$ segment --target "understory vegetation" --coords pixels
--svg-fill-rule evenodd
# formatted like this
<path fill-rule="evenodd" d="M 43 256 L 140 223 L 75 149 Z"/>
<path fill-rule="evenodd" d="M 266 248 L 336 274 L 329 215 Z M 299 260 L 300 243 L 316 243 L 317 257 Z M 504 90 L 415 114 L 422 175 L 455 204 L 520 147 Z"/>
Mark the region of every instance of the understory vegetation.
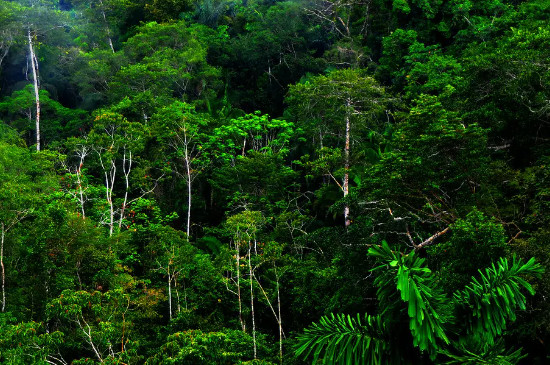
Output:
<path fill-rule="evenodd" d="M 166 364 L 382 364 L 545 364 L 549 362 L 550 318 L 550 0 L 541 0 L 35 0 L 0 1 L 0 364 Z"/>

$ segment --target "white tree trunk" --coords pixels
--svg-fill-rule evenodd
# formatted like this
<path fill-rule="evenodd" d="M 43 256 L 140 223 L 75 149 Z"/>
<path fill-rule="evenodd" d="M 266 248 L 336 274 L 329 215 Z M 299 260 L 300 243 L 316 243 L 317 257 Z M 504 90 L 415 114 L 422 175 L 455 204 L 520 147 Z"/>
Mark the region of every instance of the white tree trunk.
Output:
<path fill-rule="evenodd" d="M 4 252 L 5 230 L 5 226 L 3 222 L 2 221 L 1 228 L 1 233 L 0 254 L 0 263 L 2 279 L 2 306 L 1 311 L 4 312 L 5 310 L 6 301 L 5 288 L 5 269 L 3 257 L 4 257 Z"/>
<path fill-rule="evenodd" d="M 346 102 L 346 114 L 345 125 L 346 123 L 344 158 L 345 158 L 344 163 L 345 164 L 344 169 L 345 169 L 343 187 L 342 185 L 344 198 L 349 194 L 349 178 L 350 156 L 350 131 L 351 125 L 349 107 L 350 109 L 351 102 L 349 97 Z M 350 210 L 349 205 L 346 203 L 344 210 L 345 227 L 348 227 L 351 223 L 350 216 L 349 218 Z"/>
<path fill-rule="evenodd" d="M 40 151 L 40 101 L 39 96 L 38 69 L 38 65 L 34 50 L 30 27 L 27 31 L 31 64 L 35 96 L 36 112 L 36 147 L 37 151 Z"/>
<path fill-rule="evenodd" d="M 121 230 L 128 198 L 129 188 L 129 175 L 131 171 L 132 165 L 132 153 L 130 150 L 128 158 L 126 156 L 126 148 L 124 148 L 123 159 L 123 172 L 125 179 L 125 193 L 120 215 L 119 222 L 118 227 L 119 225 L 119 231 Z"/>
<path fill-rule="evenodd" d="M 274 267 L 276 279 L 277 299 L 278 311 L 278 316 L 277 320 L 279 329 L 279 356 L 280 364 L 282 365 L 283 361 L 283 344 L 282 346 L 283 334 L 282 322 L 281 309 L 280 291 L 279 286 L 279 278 L 275 264 L 274 263 Z"/>
<path fill-rule="evenodd" d="M 106 190 L 107 194 L 107 200 L 109 204 L 109 210 L 110 208 L 109 215 L 110 213 L 109 228 L 110 235 L 111 237 L 113 233 L 114 223 L 114 206 L 112 194 L 113 190 L 115 171 L 116 173 L 116 168 L 114 162 L 115 161 L 112 161 L 111 172 L 111 183 L 109 187 L 108 185 Z"/>
<path fill-rule="evenodd" d="M 116 169 L 115 160 L 110 160 L 111 165 L 109 170 L 106 170 L 101 161 L 101 163 L 104 170 L 106 190 L 106 200 L 109 206 L 109 233 L 111 237 L 114 230 L 114 207 L 113 198 L 112 194 L 116 175 Z"/>
<path fill-rule="evenodd" d="M 282 325 L 281 305 L 280 292 L 279 282 L 279 278 L 276 265 L 273 263 L 274 268 L 275 272 L 276 281 L 277 303 L 277 313 L 267 294 L 261 284 L 257 278 L 254 273 L 254 277 L 263 295 L 277 322 L 279 331 L 279 356 L 280 364 L 282 365 L 283 361 L 283 342 L 284 333 Z"/>
<path fill-rule="evenodd" d="M 242 312 L 242 302 L 240 286 L 240 254 L 239 245 L 240 244 L 236 243 L 236 256 L 237 278 L 237 294 L 238 298 L 239 314 L 239 319 L 243 332 L 247 331 L 246 330 L 246 325 L 243 319 Z"/>
<path fill-rule="evenodd" d="M 79 202 L 81 207 L 82 219 L 85 219 L 85 210 L 84 206 L 85 202 L 84 191 L 82 184 L 83 183 L 82 178 L 82 170 L 84 162 L 85 159 L 88 153 L 88 151 L 87 147 L 83 146 L 81 150 L 78 153 L 80 158 L 79 165 L 76 170 L 77 182 L 78 186 L 79 198 Z"/>
<path fill-rule="evenodd" d="M 187 218 L 187 226 L 186 230 L 187 238 L 188 240 L 190 236 L 191 216 L 192 196 L 192 180 L 190 162 L 189 150 L 188 146 L 190 142 L 187 137 L 187 134 L 184 130 L 184 150 L 186 170 L 187 188 L 188 197 Z"/>
<path fill-rule="evenodd" d="M 168 291 L 169 309 L 169 318 L 171 321 L 172 317 L 172 301 L 171 284 L 172 278 L 170 272 L 170 266 L 167 267 L 168 286 Z"/>
<path fill-rule="evenodd" d="M 107 20 L 106 17 L 104 5 L 102 0 L 99 0 L 99 2 L 101 6 L 101 12 L 105 23 L 106 31 L 107 36 L 109 45 L 111 49 L 112 53 L 116 53 L 115 52 L 112 41 L 110 28 Z"/>
<path fill-rule="evenodd" d="M 251 261 L 251 245 L 252 245 L 250 241 L 249 240 L 248 257 L 248 262 L 250 282 L 251 309 L 252 323 L 253 345 L 254 359 L 258 358 L 257 357 L 256 331 L 255 322 L 254 296 L 253 287 L 253 275 Z"/>

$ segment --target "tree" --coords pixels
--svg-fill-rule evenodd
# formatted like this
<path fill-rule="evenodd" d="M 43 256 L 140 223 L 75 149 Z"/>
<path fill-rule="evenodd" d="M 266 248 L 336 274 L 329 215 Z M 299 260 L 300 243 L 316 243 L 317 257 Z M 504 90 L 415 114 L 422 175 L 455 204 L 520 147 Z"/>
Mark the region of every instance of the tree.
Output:
<path fill-rule="evenodd" d="M 258 112 L 237 118 L 232 118 L 226 123 L 214 129 L 210 134 L 208 146 L 215 167 L 211 181 L 216 193 L 220 193 L 220 200 L 233 208 L 249 210 L 262 210 L 268 215 L 274 215 L 278 209 L 277 205 L 285 204 L 285 200 L 296 193 L 296 187 L 293 183 L 294 171 L 286 164 L 286 160 L 290 153 L 291 142 L 300 132 L 294 123 L 279 119 L 271 118 L 267 115 Z"/>
<path fill-rule="evenodd" d="M 0 193 L 0 260 L 2 297 L 1 304 L 1 312 L 4 312 L 6 308 L 6 286 L 5 245 L 8 233 L 21 221 L 32 213 L 31 194 L 33 189 L 31 180 L 28 174 L 19 174 L 17 170 L 24 166 L 28 168 L 32 163 L 31 159 L 27 152 L 23 149 L 0 142 L 0 164 L 1 168 L 0 179 L 1 184 Z M 17 165 L 17 169 L 12 168 Z"/>
<path fill-rule="evenodd" d="M 376 232 L 383 235 L 389 231 L 405 236 L 409 244 L 419 249 L 432 244 L 442 235 L 446 234 L 450 225 L 459 218 L 465 216 L 477 204 L 482 204 L 483 200 L 480 194 L 485 187 L 486 172 L 489 165 L 486 146 L 486 131 L 476 123 L 467 124 L 461 119 L 459 112 L 448 110 L 444 107 L 440 97 L 422 94 L 415 102 L 410 111 L 402 116 L 393 133 L 389 146 L 378 162 L 368 167 L 366 174 L 370 184 L 362 186 L 359 199 L 370 211 L 362 211 L 380 220 Z"/>
<path fill-rule="evenodd" d="M 260 212 L 254 211 L 245 211 L 228 218 L 226 225 L 228 230 L 233 233 L 233 239 L 235 264 L 236 280 L 235 282 L 239 304 L 239 320 L 244 333 L 246 329 L 246 325 L 242 315 L 242 307 L 240 283 L 241 277 L 240 273 L 241 267 L 245 265 L 241 263 L 241 259 L 245 258 L 248 265 L 250 289 L 250 301 L 252 328 L 253 348 L 254 359 L 257 359 L 256 324 L 255 302 L 254 291 L 254 276 L 252 262 L 253 261 L 252 254 L 258 255 L 258 247 L 257 234 L 263 224 L 264 219 Z M 241 257 L 241 253 L 243 249 L 246 253 L 245 257 Z"/>
<path fill-rule="evenodd" d="M 195 112 L 195 108 L 188 104 L 181 102 L 176 102 L 164 108 L 153 116 L 153 130 L 156 132 L 157 138 L 160 142 L 168 144 L 171 150 L 169 153 L 173 156 L 176 163 L 173 168 L 176 173 L 184 178 L 187 186 L 187 210 L 186 233 L 189 240 L 191 232 L 192 186 L 193 182 L 209 163 L 207 152 L 205 146 L 207 142 L 206 129 L 208 123 L 208 119 L 206 115 Z"/>
<path fill-rule="evenodd" d="M 81 12 L 83 16 L 90 22 L 86 24 L 83 33 L 79 37 L 83 38 L 91 49 L 100 48 L 99 45 L 104 45 L 107 43 L 109 50 L 115 54 L 115 43 L 119 36 L 118 32 L 125 20 L 129 11 L 133 6 L 132 1 L 122 0 L 103 0 L 87 1 L 77 0 L 71 2 L 75 9 Z"/>
<path fill-rule="evenodd" d="M 338 180 L 330 168 L 324 172 L 338 185 L 345 199 L 350 191 L 350 171 L 354 148 L 368 131 L 380 132 L 389 114 L 387 107 L 388 99 L 383 88 L 363 70 L 346 70 L 334 71 L 326 76 L 316 76 L 302 83 L 291 86 L 287 100 L 294 115 L 300 123 L 299 124 L 318 145 L 318 155 L 321 163 L 328 151 L 323 148 L 327 147 L 331 149 L 341 148 L 342 152 L 342 168 L 337 172 L 343 176 L 342 181 Z M 348 204 L 344 206 L 344 224 L 347 228 L 351 223 L 350 209 Z"/>
<path fill-rule="evenodd" d="M 15 16 L 14 16 L 18 9 L 15 3 L 8 2 L 2 1 L 0 4 L 0 32 L 1 36 L 0 45 L 0 73 L 2 69 L 2 64 L 9 52 L 11 47 L 15 45 L 19 31 L 19 24 L 14 20 Z"/>
<path fill-rule="evenodd" d="M 94 127 L 89 133 L 87 142 L 96 153 L 100 166 L 104 176 L 105 190 L 105 197 L 108 208 L 108 215 L 107 219 L 103 220 L 108 226 L 110 235 L 112 235 L 116 224 L 115 220 L 115 216 L 118 212 L 118 229 L 121 229 L 129 202 L 130 184 L 130 175 L 135 163 L 136 157 L 143 148 L 145 128 L 142 124 L 128 121 L 125 117 L 117 113 L 105 111 L 95 117 Z M 115 192 L 115 184 L 117 181 L 117 171 L 121 163 L 124 185 L 124 193 L 119 210 L 115 204 L 114 196 Z M 142 197 L 152 190 L 142 191 Z"/>
<path fill-rule="evenodd" d="M 248 334 L 235 330 L 223 329 L 222 331 L 210 332 L 204 332 L 200 330 L 193 330 L 182 332 L 177 332 L 168 336 L 166 343 L 162 345 L 162 351 L 146 360 L 146 365 L 167 365 L 175 362 L 180 363 L 191 363 L 199 365 L 215 364 L 228 365 L 243 361 L 253 359 L 253 355 L 250 350 L 252 339 Z M 253 364 L 272 365 L 273 363 L 267 361 L 255 360 Z M 262 355 L 267 352 L 265 346 L 260 346 Z"/>
<path fill-rule="evenodd" d="M 45 364 L 58 365 L 67 365 L 67 363 L 59 352 L 59 348 L 62 344 L 64 340 L 64 333 L 57 331 L 49 332 L 43 324 L 35 322 L 23 322 L 15 323 L 15 318 L 3 313 L 0 322 L 0 327 L 2 330 L 2 336 L 0 340 L 0 360 L 4 362 L 16 365 L 22 365 L 26 364 L 33 365 Z"/>
<path fill-rule="evenodd" d="M 15 241 L 15 237 L 10 237 L 11 233 L 15 230 L 22 221 L 33 214 L 39 200 L 45 195 L 45 191 L 53 189 L 57 184 L 53 181 L 51 167 L 48 161 L 41 161 L 41 156 L 33 157 L 27 149 L 8 144 L 0 140 L 0 261 L 2 298 L 1 303 L 1 311 L 4 312 L 8 306 L 7 301 L 6 279 L 8 268 L 6 264 L 6 256 L 16 261 L 15 248 L 6 249 L 6 243 Z"/>
<path fill-rule="evenodd" d="M 60 30 L 67 24 L 67 20 L 61 12 L 56 9 L 57 4 L 49 0 L 31 0 L 30 3 L 22 2 L 29 7 L 22 7 L 19 16 L 25 35 L 26 41 L 28 48 L 28 60 L 30 60 L 30 64 L 34 94 L 35 113 L 34 117 L 35 121 L 36 147 L 37 151 L 41 151 L 41 124 L 40 120 L 41 116 L 40 84 L 39 57 L 37 57 L 37 45 L 43 43 L 47 43 L 54 39 L 64 39 L 64 32 Z"/>
<path fill-rule="evenodd" d="M 351 1 L 333 0 L 327 1 L 307 1 L 305 4 L 305 10 L 312 20 L 312 22 L 321 24 L 327 33 L 332 33 L 335 39 L 332 51 L 328 54 L 328 58 L 336 64 L 348 67 L 365 67 L 371 59 L 368 53 L 369 49 L 363 46 L 364 39 L 367 39 L 372 31 L 371 26 L 373 15 L 372 16 L 373 1 L 363 1 L 355 0 Z M 334 57 L 331 53 L 335 53 Z"/>
<path fill-rule="evenodd" d="M 169 319 L 172 320 L 174 312 L 173 307 L 173 296 L 172 288 L 175 288 L 177 301 L 176 303 L 177 313 L 181 313 L 180 295 L 178 289 L 178 281 L 183 282 L 189 275 L 189 267 L 194 257 L 193 247 L 188 243 L 188 237 L 184 237 L 183 234 L 168 227 L 156 230 L 157 239 L 149 245 L 149 250 L 155 252 L 157 266 L 154 270 L 166 275 L 168 298 L 168 307 Z M 188 299 L 185 299 L 186 304 Z"/>
<path fill-rule="evenodd" d="M 219 34 L 209 28 L 199 25 L 189 25 L 182 21 L 176 23 L 160 24 L 152 22 L 145 24 L 138 28 L 138 32 L 124 43 L 124 52 L 128 57 L 128 64 L 120 68 L 109 85 L 111 99 L 118 102 L 127 98 L 133 105 L 132 113 L 125 113 L 126 116 L 146 120 L 161 107 L 171 104 L 174 98 L 181 98 L 185 101 L 189 102 L 206 97 L 214 97 L 221 71 L 207 63 L 208 38 L 223 37 L 223 32 Z"/>
<path fill-rule="evenodd" d="M 65 107 L 60 103 L 52 98 L 51 94 L 45 90 L 40 90 L 39 93 L 42 125 L 40 126 L 41 144 L 42 147 L 46 146 L 55 142 L 59 142 L 64 137 L 74 135 L 84 122 L 84 118 L 88 114 L 84 111 L 79 109 L 73 109 Z M 37 126 L 32 123 L 36 116 L 36 111 L 35 107 L 36 101 L 34 91 L 32 85 L 28 85 L 21 90 L 15 91 L 0 102 L 0 112 L 4 115 L 5 119 L 10 125 L 26 135 L 26 140 L 32 142 L 34 138 L 31 137 Z"/>
<path fill-rule="evenodd" d="M 126 315 L 129 309 L 130 303 L 129 296 L 120 290 L 114 290 L 103 293 L 96 291 L 90 292 L 84 291 L 64 290 L 59 297 L 52 300 L 47 307 L 50 319 L 57 319 L 59 324 L 66 326 L 76 325 L 76 338 L 80 340 L 85 347 L 99 363 L 112 362 L 129 362 L 134 355 L 130 338 L 132 322 L 126 320 Z M 82 359 L 81 364 L 86 362 L 90 359 Z"/>

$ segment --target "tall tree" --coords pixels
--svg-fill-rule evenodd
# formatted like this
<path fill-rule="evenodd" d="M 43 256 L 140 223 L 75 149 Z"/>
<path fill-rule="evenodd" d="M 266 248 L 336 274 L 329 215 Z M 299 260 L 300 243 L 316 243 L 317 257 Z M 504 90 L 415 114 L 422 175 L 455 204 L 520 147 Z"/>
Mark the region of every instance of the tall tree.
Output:
<path fill-rule="evenodd" d="M 176 173 L 184 178 L 187 188 L 187 207 L 186 232 L 189 240 L 191 232 L 192 186 L 193 182 L 201 172 L 209 163 L 206 148 L 204 148 L 207 141 L 206 130 L 208 122 L 207 116 L 203 114 L 197 113 L 191 105 L 180 102 L 176 102 L 164 108 L 158 113 L 153 116 L 153 129 L 155 130 L 158 140 L 169 145 L 171 149 L 168 153 L 173 155 L 176 163 L 173 169 Z"/>
<path fill-rule="evenodd" d="M 66 46 L 65 26 L 67 28 L 69 22 L 64 13 L 58 10 L 58 2 L 47 0 L 20 0 L 22 7 L 19 8 L 17 16 L 21 25 L 21 36 L 24 37 L 28 49 L 27 58 L 27 70 L 30 67 L 34 95 L 35 113 L 34 117 L 35 125 L 35 138 L 37 151 L 41 150 L 42 139 L 41 134 L 41 98 L 40 93 L 41 85 L 39 56 L 37 56 L 38 49 L 41 45 L 58 43 L 57 45 L 62 47 Z"/>
<path fill-rule="evenodd" d="M 341 149 L 341 169 L 336 173 L 342 175 L 342 180 L 337 179 L 334 172 L 329 168 L 325 169 L 325 173 L 336 183 L 342 192 L 344 199 L 348 196 L 350 189 L 350 171 L 353 154 L 357 149 L 352 147 L 359 145 L 362 137 L 370 131 L 375 132 L 381 132 L 384 125 L 389 121 L 388 100 L 384 89 L 370 76 L 363 70 L 357 70 L 345 69 L 325 75 L 316 76 L 304 82 L 291 86 L 287 100 L 294 115 L 298 121 L 298 125 L 304 128 L 317 146 L 316 154 L 321 163 L 330 150 Z M 350 208 L 346 202 L 344 209 L 344 224 L 347 228 L 351 223 Z"/>
<path fill-rule="evenodd" d="M 105 197 L 108 208 L 106 218 L 101 220 L 109 227 L 109 234 L 112 235 L 116 226 L 121 229 L 129 203 L 130 183 L 130 175 L 135 164 L 137 155 L 142 151 L 145 140 L 145 129 L 142 124 L 128 121 L 125 117 L 117 113 L 105 111 L 95 117 L 94 127 L 89 133 L 87 142 L 95 152 L 102 172 L 104 176 Z M 121 177 L 118 168 L 122 168 L 123 181 L 124 185 L 122 201 L 118 205 L 115 199 L 116 193 L 115 186 Z M 142 191 L 141 197 L 147 194 L 150 190 Z M 118 222 L 115 220 L 118 214 Z"/>

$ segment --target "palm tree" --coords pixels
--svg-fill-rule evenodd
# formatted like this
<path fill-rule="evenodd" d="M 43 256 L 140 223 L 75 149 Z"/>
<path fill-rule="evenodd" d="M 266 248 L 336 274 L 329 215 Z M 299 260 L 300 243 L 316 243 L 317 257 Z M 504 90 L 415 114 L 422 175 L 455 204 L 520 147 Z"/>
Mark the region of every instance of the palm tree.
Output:
<path fill-rule="evenodd" d="M 526 298 L 522 290 L 534 295 L 534 289 L 523 277 L 530 276 L 540 277 L 544 269 L 532 258 L 524 264 L 513 256 L 512 261 L 502 257 L 490 267 L 479 271 L 479 277 L 474 277 L 465 288 L 456 292 L 449 298 L 440 287 L 435 274 L 428 268 L 424 259 L 419 257 L 415 251 L 408 254 L 392 251 L 384 241 L 380 246 L 372 246 L 367 254 L 377 259 L 378 265 L 371 270 L 378 274 L 375 280 L 381 312 L 375 316 L 367 314 L 354 316 L 341 314 L 324 316 L 318 322 L 311 325 L 298 337 L 299 342 L 296 349 L 296 356 L 313 357 L 313 363 L 330 364 L 363 364 L 367 365 L 412 363 L 410 352 L 417 351 L 418 362 L 444 364 L 515 364 L 523 357 L 520 350 L 507 350 L 500 338 L 508 322 L 516 319 L 516 310 L 525 310 Z M 405 331 L 412 339 L 412 344 L 404 345 L 401 335 L 399 343 L 394 340 Z M 408 330 L 402 327 L 408 321 Z"/>

